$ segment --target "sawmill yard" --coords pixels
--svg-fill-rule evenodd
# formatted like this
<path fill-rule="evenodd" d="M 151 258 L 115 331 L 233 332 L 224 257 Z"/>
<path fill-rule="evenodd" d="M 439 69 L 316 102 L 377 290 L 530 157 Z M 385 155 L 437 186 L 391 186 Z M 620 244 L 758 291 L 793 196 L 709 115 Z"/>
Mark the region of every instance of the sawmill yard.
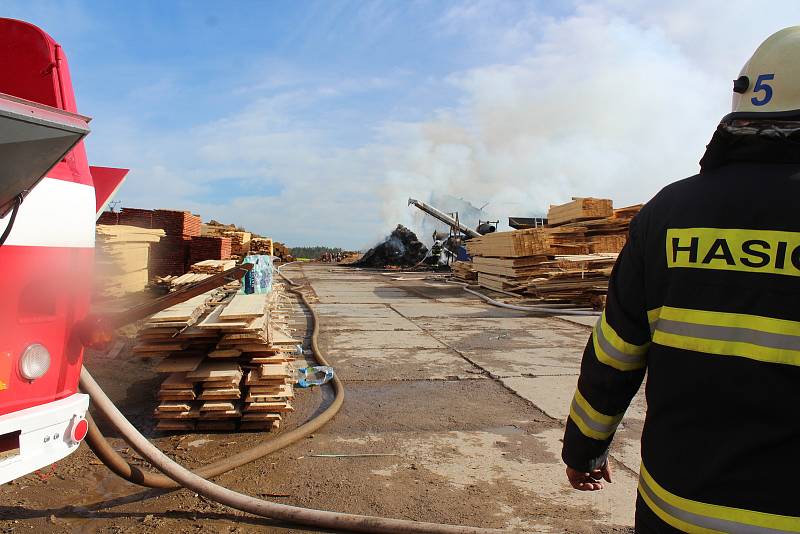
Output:
<path fill-rule="evenodd" d="M 281 503 L 330 510 L 447 523 L 546 532 L 631 532 L 634 517 L 639 437 L 645 412 L 640 392 L 621 427 L 612 452 L 613 483 L 599 493 L 576 492 L 568 487 L 560 454 L 563 426 L 577 379 L 582 351 L 590 332 L 590 318 L 540 317 L 487 305 L 437 273 L 367 270 L 313 263 L 287 265 L 283 272 L 295 281 L 308 284 L 306 291 L 320 318 L 320 347 L 345 385 L 345 402 L 339 414 L 322 429 L 285 449 L 216 478 L 221 485 Z M 3 532 L 306 532 L 301 528 L 282 525 L 224 508 L 189 491 L 149 490 L 124 482 L 99 462 L 85 445 L 78 452 L 53 466 L 2 487 L 0 526 Z M 157 372 L 152 360 L 132 351 L 141 344 L 132 328 L 107 353 L 88 353 L 85 364 L 119 408 L 167 454 L 187 466 L 197 467 L 241 451 L 275 434 L 254 432 L 159 431 L 153 416 L 164 374 Z M 284 412 L 279 432 L 294 428 L 318 414 L 332 399 L 328 385 L 293 391 L 292 410 Z M 302 341 L 306 349 L 295 366 L 309 358 L 309 311 L 277 281 L 276 290 L 283 293 L 283 332 Z M 131 463 L 143 463 L 120 439 L 112 442 Z"/>

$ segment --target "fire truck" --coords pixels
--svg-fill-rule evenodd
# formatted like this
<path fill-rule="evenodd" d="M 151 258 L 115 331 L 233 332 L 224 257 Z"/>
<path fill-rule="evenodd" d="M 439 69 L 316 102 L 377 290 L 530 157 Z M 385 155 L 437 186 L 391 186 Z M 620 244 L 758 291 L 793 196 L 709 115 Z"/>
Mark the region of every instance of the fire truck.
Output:
<path fill-rule="evenodd" d="M 89 166 L 82 138 L 89 134 L 89 118 L 78 114 L 66 57 L 60 45 L 38 27 L 22 21 L 0 18 L 0 268 L 0 485 L 57 461 L 74 452 L 87 433 L 88 425 L 84 418 L 90 399 L 77 390 L 86 338 L 81 331 L 89 312 L 94 254 L 95 219 L 123 180 L 127 170 Z"/>

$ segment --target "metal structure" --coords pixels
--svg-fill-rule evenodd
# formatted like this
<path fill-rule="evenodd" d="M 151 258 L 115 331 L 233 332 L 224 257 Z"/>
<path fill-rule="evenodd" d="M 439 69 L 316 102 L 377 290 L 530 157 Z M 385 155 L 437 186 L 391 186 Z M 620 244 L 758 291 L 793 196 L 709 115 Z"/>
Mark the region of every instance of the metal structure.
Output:
<path fill-rule="evenodd" d="M 468 237 L 479 237 L 481 234 L 474 230 L 460 223 L 460 221 L 430 205 L 416 199 L 408 198 L 408 206 L 414 205 L 422 211 L 430 215 L 453 228 L 457 229 Z"/>

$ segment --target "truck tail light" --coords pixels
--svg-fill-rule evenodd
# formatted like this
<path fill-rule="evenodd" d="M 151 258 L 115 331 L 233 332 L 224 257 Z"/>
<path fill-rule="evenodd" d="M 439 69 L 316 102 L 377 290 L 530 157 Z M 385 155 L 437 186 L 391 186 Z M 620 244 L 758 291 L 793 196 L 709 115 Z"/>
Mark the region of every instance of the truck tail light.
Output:
<path fill-rule="evenodd" d="M 73 419 L 70 431 L 70 438 L 72 442 L 76 443 L 80 443 L 84 439 L 88 432 L 88 421 L 84 418 L 76 415 Z"/>
<path fill-rule="evenodd" d="M 27 380 L 34 380 L 40 378 L 49 370 L 51 362 L 50 353 L 43 345 L 37 343 L 28 346 L 23 352 L 20 358 L 19 365 L 20 374 Z"/>

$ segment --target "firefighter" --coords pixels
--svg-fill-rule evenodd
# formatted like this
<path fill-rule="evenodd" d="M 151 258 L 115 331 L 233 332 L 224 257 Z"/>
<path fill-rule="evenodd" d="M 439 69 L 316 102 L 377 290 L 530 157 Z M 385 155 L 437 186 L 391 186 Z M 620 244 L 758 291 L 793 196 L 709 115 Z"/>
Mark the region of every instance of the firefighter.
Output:
<path fill-rule="evenodd" d="M 647 372 L 647 412 L 641 443 L 642 456 L 636 507 L 636 532 L 722 532 L 753 533 L 800 532 L 800 489 L 794 463 L 800 453 L 800 421 L 798 395 L 800 380 L 800 96 L 800 25 L 776 32 L 759 47 L 733 84 L 733 110 L 720 122 L 701 161 L 699 174 L 667 186 L 632 220 L 628 240 L 611 275 L 606 308 L 587 344 L 566 427 L 562 454 L 570 484 L 578 490 L 598 490 L 611 479 L 608 457 L 609 445 L 625 411 Z"/>
<path fill-rule="evenodd" d="M 443 249 L 441 240 L 435 239 L 430 251 L 430 259 L 429 261 L 431 265 L 437 265 L 441 262 L 441 258 L 442 250 Z"/>

